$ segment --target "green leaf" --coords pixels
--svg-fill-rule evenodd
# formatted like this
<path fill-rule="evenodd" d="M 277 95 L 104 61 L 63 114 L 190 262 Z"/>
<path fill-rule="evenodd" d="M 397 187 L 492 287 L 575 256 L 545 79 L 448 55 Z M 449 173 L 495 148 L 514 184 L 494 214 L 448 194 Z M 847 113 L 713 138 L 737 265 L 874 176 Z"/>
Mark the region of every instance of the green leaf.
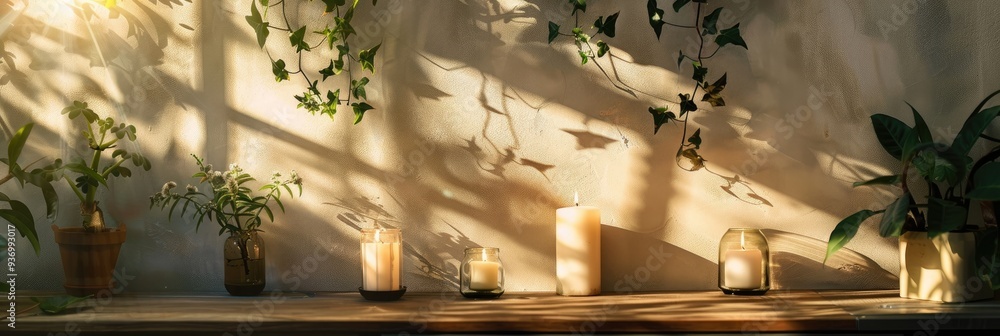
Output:
<path fill-rule="evenodd" d="M 863 222 L 878 213 L 871 210 L 862 210 L 851 215 L 839 222 L 831 233 L 828 243 L 826 255 L 823 262 L 824 266 L 830 256 L 847 244 L 854 237 L 860 226 Z"/>
<path fill-rule="evenodd" d="M 705 93 L 702 98 L 702 100 L 710 103 L 713 107 L 721 106 L 725 106 L 725 102 L 721 94 L 721 92 L 725 89 L 727 82 L 727 73 L 724 73 L 721 77 L 712 84 L 704 87 Z"/>
<path fill-rule="evenodd" d="M 570 3 L 573 4 L 573 10 L 571 14 L 571 15 L 575 15 L 578 10 L 585 13 L 587 4 L 586 5 L 586 0 L 569 0 Z"/>
<path fill-rule="evenodd" d="M 693 70 L 693 74 L 692 79 L 693 79 L 700 83 L 705 81 L 704 79 L 708 72 L 708 69 L 701 66 L 700 62 L 694 61 L 696 62 L 692 62 Z"/>
<path fill-rule="evenodd" d="M 620 12 L 615 12 L 617 13 L 611 15 L 601 24 L 602 17 L 598 18 L 598 19 L 595 25 L 598 29 L 597 34 L 601 34 L 602 33 L 611 38 L 615 38 L 616 22 L 619 16 Z"/>
<path fill-rule="evenodd" d="M 264 21 L 262 17 L 255 4 L 251 2 L 251 15 L 245 17 L 246 20 L 255 32 L 258 44 L 260 48 L 263 48 L 269 33 L 268 22 Z"/>
<path fill-rule="evenodd" d="M 580 57 L 581 57 L 581 63 L 582 65 L 587 63 L 589 59 L 589 58 L 588 54 L 584 51 L 583 52 L 582 50 L 578 52 Z"/>
<path fill-rule="evenodd" d="M 355 120 L 354 124 L 360 123 L 365 113 L 370 110 L 374 109 L 372 106 L 364 102 L 358 103 L 352 103 L 351 105 L 353 108 L 355 115 Z"/>
<path fill-rule="evenodd" d="M 986 200 L 995 201 L 1000 200 L 1000 162 L 989 162 L 982 166 L 976 173 L 974 177 L 972 188 L 966 195 L 967 198 L 975 200 Z"/>
<path fill-rule="evenodd" d="M 647 10 L 649 22 L 650 25 L 653 29 L 658 40 L 660 37 L 662 32 L 662 28 L 665 23 L 663 19 L 664 10 L 657 8 L 657 4 L 656 0 L 647 0 Z M 674 7 L 677 8 L 676 2 Z"/>
<path fill-rule="evenodd" d="M 354 98 L 358 99 L 363 99 L 367 100 L 365 88 L 366 84 L 369 83 L 369 79 L 366 77 L 364 77 L 359 80 L 351 80 L 351 91 Z"/>
<path fill-rule="evenodd" d="M 915 123 L 914 130 L 917 134 L 917 139 L 921 142 L 926 143 L 930 143 L 934 142 L 933 137 L 925 121 L 922 117 L 913 106 L 906 102 L 906 103 L 911 109 Z"/>
<path fill-rule="evenodd" d="M 548 25 L 549 30 L 548 41 L 549 45 L 557 36 L 558 38 L 560 26 L 550 21 Z"/>
<path fill-rule="evenodd" d="M 34 125 L 33 123 L 28 123 L 20 128 L 12 137 L 8 145 L 8 158 L 9 172 L 13 173 L 16 167 L 18 167 L 17 161 L 24 147 Z"/>
<path fill-rule="evenodd" d="M 332 76 L 337 75 L 341 72 L 340 69 L 336 69 L 333 61 L 331 60 L 330 64 L 325 68 L 320 70 L 319 72 L 322 76 L 322 80 L 325 81 L 328 77 Z"/>
<path fill-rule="evenodd" d="M 304 40 L 306 30 L 306 26 L 302 26 L 302 27 L 295 31 L 290 34 L 289 39 L 292 46 L 296 47 L 296 52 L 300 52 L 304 50 L 309 52 L 310 48 L 309 46 Z"/>
<path fill-rule="evenodd" d="M 676 116 L 673 112 L 668 111 L 666 107 L 662 107 L 658 108 L 649 107 L 648 112 L 653 115 L 654 127 L 654 135 L 657 133 L 661 126 L 669 121 L 675 120 Z"/>
<path fill-rule="evenodd" d="M 967 223 L 968 210 L 959 204 L 953 201 L 936 198 L 929 198 L 928 203 L 927 216 L 928 236 L 932 238 L 943 233 L 963 228 Z"/>
<path fill-rule="evenodd" d="M 598 48 L 598 52 L 597 53 L 598 57 L 602 57 L 609 52 L 610 49 L 608 45 L 602 41 L 598 41 L 597 44 Z"/>
<path fill-rule="evenodd" d="M 338 6 L 342 6 L 346 4 L 346 0 L 321 0 L 325 3 L 326 7 L 324 11 L 325 13 L 333 12 Z"/>
<path fill-rule="evenodd" d="M 879 225 L 880 235 L 883 237 L 898 237 L 901 233 L 903 225 L 906 219 L 909 206 L 912 197 L 909 193 L 905 193 L 886 208 Z"/>
<path fill-rule="evenodd" d="M 995 106 L 972 115 L 968 118 L 959 132 L 952 144 L 952 147 L 958 154 L 967 156 L 978 139 L 1000 112 L 1000 106 Z"/>
<path fill-rule="evenodd" d="M 692 135 L 688 140 L 689 143 L 694 145 L 696 149 L 700 149 L 700 146 L 702 142 L 702 140 L 700 136 L 700 129 L 699 127 Z"/>
<path fill-rule="evenodd" d="M 57 314 L 68 308 L 68 307 L 77 303 L 82 302 L 92 297 L 92 294 L 84 297 L 78 297 L 66 295 L 62 295 L 60 296 L 50 297 L 43 299 L 39 299 L 32 296 L 31 300 L 39 304 L 40 310 L 47 314 Z"/>
<path fill-rule="evenodd" d="M 0 209 L 0 217 L 12 224 L 22 237 L 28 239 L 34 250 L 37 256 L 40 252 L 40 245 L 33 217 L 28 207 L 20 201 L 10 200 L 8 203 L 11 209 Z"/>
<path fill-rule="evenodd" d="M 712 13 L 704 17 L 702 24 L 702 35 L 713 35 L 718 33 L 717 22 L 720 14 L 723 8 L 721 7 L 715 9 Z"/>
<path fill-rule="evenodd" d="M 58 199 L 58 195 L 51 183 L 46 181 L 38 183 L 38 187 L 42 190 L 43 198 L 46 204 L 47 219 L 54 220 L 58 211 L 59 202 Z"/>
<path fill-rule="evenodd" d="M 915 131 L 901 121 L 893 117 L 883 114 L 875 114 L 870 117 L 874 130 L 879 141 L 883 148 L 892 156 L 897 159 L 902 160 L 904 147 L 908 137 L 916 138 Z"/>
<path fill-rule="evenodd" d="M 883 176 L 872 179 L 867 181 L 857 182 L 853 183 L 853 187 L 865 186 L 870 185 L 894 185 L 900 183 L 901 181 L 900 175 L 891 175 L 889 176 Z"/>
<path fill-rule="evenodd" d="M 912 159 L 912 164 L 919 172 L 922 176 L 930 179 L 936 182 L 947 182 L 952 185 L 955 185 L 965 178 L 967 171 L 967 166 L 964 159 L 957 156 L 950 148 L 940 148 L 933 147 L 928 149 L 920 150 Z"/>
<path fill-rule="evenodd" d="M 363 50 L 359 52 L 359 62 L 363 68 L 361 69 L 366 69 L 373 73 L 375 72 L 374 63 L 374 59 L 379 48 L 380 48 L 381 44 L 379 44 L 374 47 L 367 50 Z"/>
<path fill-rule="evenodd" d="M 693 148 L 688 148 L 678 152 L 678 156 L 682 157 L 687 158 L 692 165 L 692 168 L 690 168 L 690 171 L 695 171 L 699 170 L 704 167 L 704 158 L 698 154 L 697 150 Z"/>
<path fill-rule="evenodd" d="M 272 73 L 274 74 L 276 82 L 280 82 L 284 80 L 289 80 L 289 74 L 285 67 L 286 67 L 285 62 L 281 59 L 272 62 Z"/>
<path fill-rule="evenodd" d="M 340 102 L 339 97 L 340 93 L 340 89 L 333 92 L 329 91 L 327 93 L 327 103 L 323 105 L 321 112 L 320 110 L 321 115 L 328 115 L 333 121 L 334 116 L 337 112 L 337 107 Z"/>
<path fill-rule="evenodd" d="M 333 51 L 335 43 L 338 39 L 336 35 L 336 32 L 328 27 L 321 31 L 315 31 L 316 34 L 323 35 L 329 49 Z"/>
<path fill-rule="evenodd" d="M 675 0 L 673 4 L 673 9 L 677 12 L 687 4 L 691 1 L 689 0 Z M 656 1 L 654 0 L 650 0 L 654 2 Z"/>
<path fill-rule="evenodd" d="M 716 36 L 715 41 L 720 48 L 728 44 L 732 44 L 744 47 L 745 49 L 749 49 L 740 34 L 739 27 L 739 22 L 736 25 L 730 28 L 722 30 L 719 35 Z"/>
<path fill-rule="evenodd" d="M 680 105 L 681 113 L 680 111 L 680 117 L 689 112 L 697 111 L 698 107 L 694 101 L 692 101 L 689 94 L 678 94 L 681 101 Z"/>

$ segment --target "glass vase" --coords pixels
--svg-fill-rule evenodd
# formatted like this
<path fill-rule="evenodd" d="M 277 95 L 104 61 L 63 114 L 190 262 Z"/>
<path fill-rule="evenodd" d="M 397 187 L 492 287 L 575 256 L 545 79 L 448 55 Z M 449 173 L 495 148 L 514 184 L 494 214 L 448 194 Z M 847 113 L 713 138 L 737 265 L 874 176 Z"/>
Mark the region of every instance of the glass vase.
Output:
<path fill-rule="evenodd" d="M 226 290 L 233 296 L 251 296 L 260 294 L 266 285 L 265 252 L 264 242 L 257 231 L 232 232 L 224 244 L 224 257 L 225 261 L 224 272 L 224 282 Z"/>
<path fill-rule="evenodd" d="M 461 265 L 460 286 L 460 291 L 463 296 L 468 298 L 485 299 L 491 299 L 500 297 L 504 292 L 504 268 L 499 255 L 499 248 L 484 247 L 482 248 L 467 248 Z"/>
<path fill-rule="evenodd" d="M 742 228 L 733 228 L 728 230 L 722 238 L 719 245 L 719 287 L 725 294 L 746 295 L 762 295 L 770 289 L 770 260 L 768 243 L 762 232 L 758 229 Z"/>

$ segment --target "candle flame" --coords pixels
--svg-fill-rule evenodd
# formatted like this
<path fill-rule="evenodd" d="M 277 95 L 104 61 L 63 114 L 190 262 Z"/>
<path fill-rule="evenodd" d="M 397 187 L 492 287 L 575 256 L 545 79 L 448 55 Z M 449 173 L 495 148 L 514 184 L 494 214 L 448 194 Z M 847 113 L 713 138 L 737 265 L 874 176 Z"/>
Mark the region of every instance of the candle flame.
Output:
<path fill-rule="evenodd" d="M 574 192 L 574 202 L 576 206 L 579 206 L 579 197 L 578 192 Z"/>
<path fill-rule="evenodd" d="M 376 229 L 375 231 L 374 240 L 376 243 L 380 243 L 380 231 L 382 231 L 382 229 Z"/>
<path fill-rule="evenodd" d="M 745 232 L 741 232 L 741 249 L 745 250 Z"/>
<path fill-rule="evenodd" d="M 482 251 L 482 259 L 480 260 L 484 261 L 487 261 L 487 256 L 486 251 L 484 248 Z"/>

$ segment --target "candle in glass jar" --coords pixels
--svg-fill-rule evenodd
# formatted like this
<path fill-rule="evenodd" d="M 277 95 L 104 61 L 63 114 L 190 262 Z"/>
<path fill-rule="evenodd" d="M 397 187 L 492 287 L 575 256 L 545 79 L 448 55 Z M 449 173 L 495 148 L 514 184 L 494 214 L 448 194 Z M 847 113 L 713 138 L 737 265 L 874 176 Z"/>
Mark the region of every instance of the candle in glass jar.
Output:
<path fill-rule="evenodd" d="M 483 252 L 482 261 L 469 261 L 470 271 L 470 278 L 469 289 L 476 290 L 494 290 L 499 288 L 499 284 L 500 264 L 492 261 L 487 261 L 485 249 Z"/>
<path fill-rule="evenodd" d="M 374 233 L 374 241 L 362 243 L 363 283 L 363 289 L 369 291 L 388 291 L 400 289 L 400 260 L 401 250 L 399 242 L 383 242 L 380 236 L 384 229 L 377 229 Z"/>
<path fill-rule="evenodd" d="M 576 206 L 557 209 L 556 238 L 557 294 L 571 296 L 598 295 L 601 289 L 600 258 L 601 251 L 600 226 L 601 217 L 599 208 L 588 206 L 579 206 L 578 194 L 574 194 Z"/>
<path fill-rule="evenodd" d="M 736 289 L 756 289 L 762 287 L 763 271 L 763 256 L 760 250 L 756 249 L 747 250 L 745 247 L 745 237 L 741 232 L 741 250 L 730 250 L 726 252 L 724 271 L 725 287 Z"/>

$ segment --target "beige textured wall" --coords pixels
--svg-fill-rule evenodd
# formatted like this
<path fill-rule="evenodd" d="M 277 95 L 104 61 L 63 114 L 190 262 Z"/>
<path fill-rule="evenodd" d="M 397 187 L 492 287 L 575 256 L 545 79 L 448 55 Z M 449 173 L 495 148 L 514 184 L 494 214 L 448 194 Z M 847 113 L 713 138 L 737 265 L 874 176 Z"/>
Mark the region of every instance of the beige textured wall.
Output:
<path fill-rule="evenodd" d="M 383 42 L 368 95 L 374 109 L 359 126 L 344 112 L 333 122 L 295 108 L 302 81 L 277 83 L 243 16 L 249 14 L 249 1 L 120 0 L 121 16 L 113 18 L 99 6 L 87 20 L 60 1 L 5 1 L 1 32 L 6 58 L 0 94 L 0 114 L 4 127 L 13 129 L 30 120 L 38 123 L 28 156 L 72 156 L 81 144 L 69 140 L 76 131 L 58 111 L 72 100 L 87 100 L 100 113 L 126 120 L 139 128 L 139 149 L 153 161 L 154 170 L 112 183 L 102 200 L 111 222 L 128 222 L 129 232 L 118 266 L 130 291 L 222 291 L 221 241 L 210 222 L 197 234 L 190 219 L 168 222 L 164 212 L 147 210 L 147 198 L 169 179 L 185 184 L 194 167 L 188 153 L 203 155 L 218 167 L 236 161 L 258 176 L 295 168 L 306 180 L 304 197 L 286 201 L 288 212 L 266 226 L 268 289 L 351 291 L 361 284 L 357 227 L 371 225 L 341 206 L 399 220 L 407 245 L 404 284 L 417 291 L 456 290 L 457 266 L 465 246 L 499 246 L 511 291 L 554 290 L 554 209 L 569 204 L 576 190 L 584 203 L 602 208 L 605 291 L 715 289 L 718 240 L 728 227 L 762 227 L 772 243 L 777 288 L 893 288 L 898 267 L 895 241 L 879 238 L 872 222 L 824 268 L 821 264 L 828 234 L 839 219 L 868 205 L 891 201 L 893 189 L 851 189 L 850 182 L 888 173 L 895 163 L 877 145 L 867 116 L 885 112 L 910 121 L 904 99 L 922 111 L 936 135 L 950 139 L 980 98 L 999 87 L 996 34 L 1000 3 L 988 1 L 712 1 L 727 8 L 722 25 L 738 19 L 750 50 L 726 47 L 709 62 L 714 77 L 728 71 L 727 106 L 699 111 L 693 121 L 701 129 L 711 169 L 722 175 L 738 174 L 771 205 L 762 205 L 737 186 L 728 195 L 724 179 L 706 172 L 685 173 L 672 161 L 681 128 L 668 124 L 654 137 L 647 106 L 676 103 L 676 92 L 691 89 L 689 66 L 676 69 L 676 51 L 687 47 L 693 33 L 668 27 L 658 42 L 645 21 L 645 1 L 592 1 L 581 23 L 621 10 L 617 37 L 609 40 L 614 57 L 598 61 L 638 94 L 635 98 L 613 87 L 592 63 L 582 67 L 570 40 L 563 38 L 548 46 L 546 22 L 553 19 L 570 26 L 569 9 L 559 1 L 463 0 L 414 1 L 382 0 L 374 9 L 364 0 L 355 22 L 361 33 L 357 47 Z M 20 250 L 19 288 L 58 289 L 63 281 L 57 250 L 43 215 L 39 217 L 42 255 Z M 292 19 L 303 24 L 321 23 L 320 3 L 300 2 Z M 60 185 L 63 206 L 57 224 L 76 223 L 72 192 Z M 288 58 L 291 50 L 281 33 L 273 32 L 266 48 L 274 57 Z M 8 183 L 2 192 L 31 198 L 34 212 L 44 213 L 36 190 L 20 191 Z M 330 62 L 328 51 L 304 60 L 313 66 Z M 670 15 L 671 21 L 686 22 L 691 15 Z"/>

